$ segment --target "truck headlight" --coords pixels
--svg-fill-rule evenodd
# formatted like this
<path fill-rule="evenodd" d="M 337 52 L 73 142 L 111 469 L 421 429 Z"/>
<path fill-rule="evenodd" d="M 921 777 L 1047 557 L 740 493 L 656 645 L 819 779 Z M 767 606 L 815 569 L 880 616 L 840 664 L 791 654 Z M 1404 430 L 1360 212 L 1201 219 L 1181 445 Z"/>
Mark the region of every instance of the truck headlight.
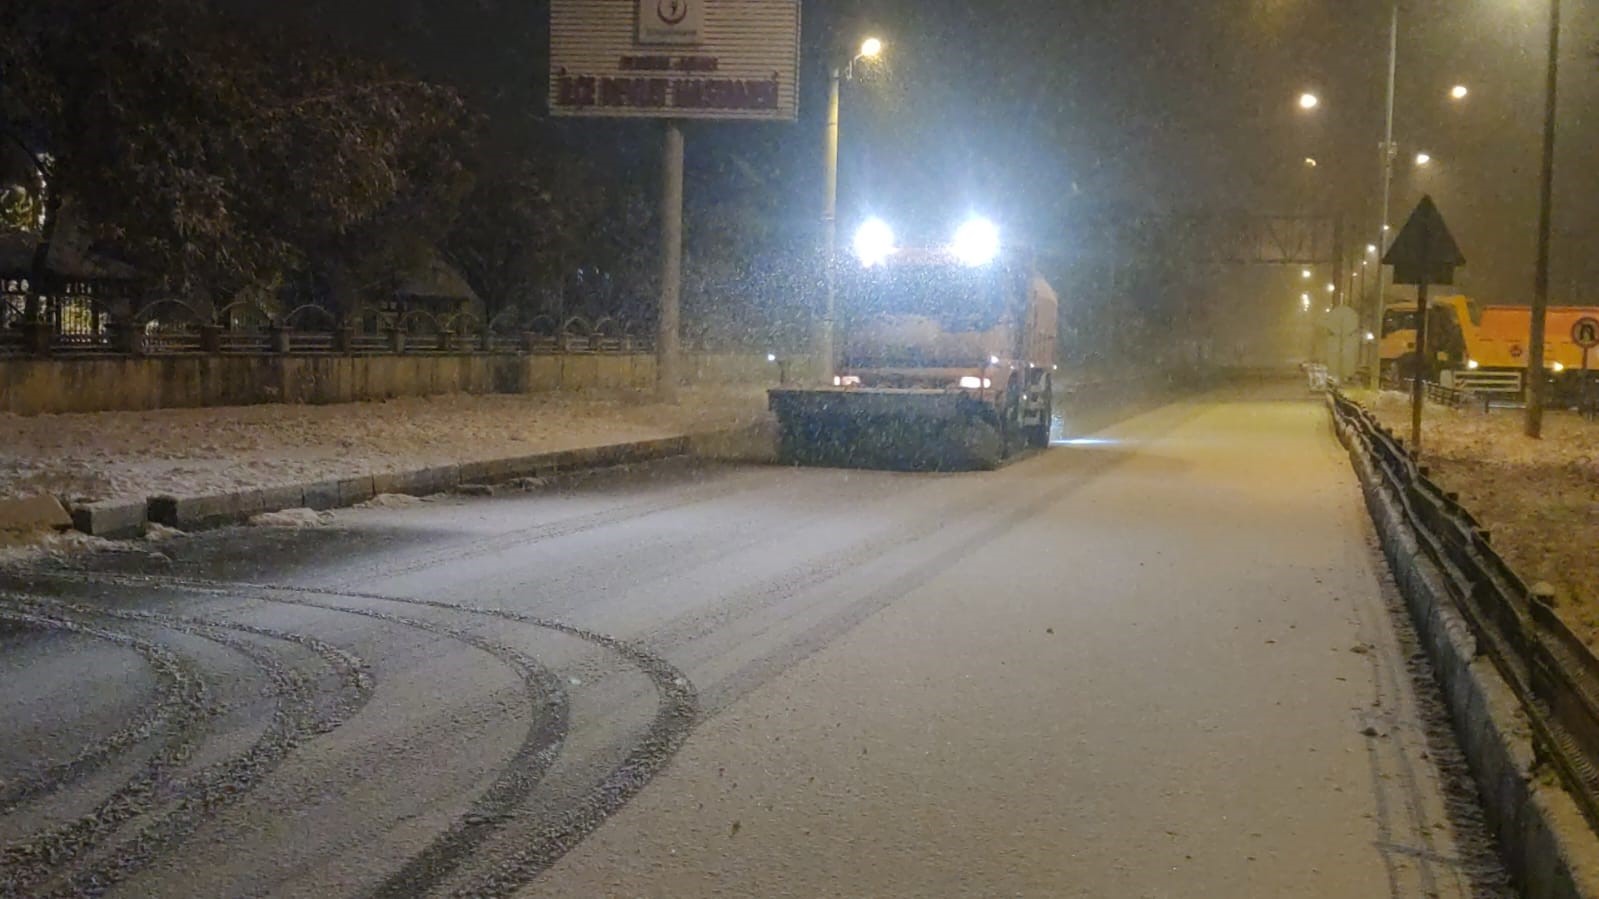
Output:
<path fill-rule="evenodd" d="M 883 262 L 895 251 L 895 236 L 889 225 L 879 218 L 871 218 L 862 224 L 856 231 L 853 243 L 854 254 L 864 267 L 870 268 Z"/>
<path fill-rule="evenodd" d="M 987 378 L 982 378 L 975 376 L 964 376 L 959 379 L 958 385 L 963 389 L 987 389 L 992 387 L 992 380 Z"/>
<path fill-rule="evenodd" d="M 1555 373 L 1560 373 L 1564 371 L 1565 367 L 1563 363 L 1557 361 L 1552 364 L 1551 369 Z"/>
<path fill-rule="evenodd" d="M 1476 360 L 1472 359 L 1467 361 L 1466 365 L 1468 370 L 1476 370 L 1480 367 L 1480 363 Z"/>
<path fill-rule="evenodd" d="M 956 233 L 952 249 L 957 258 L 965 265 L 976 267 L 987 265 L 999 255 L 1000 241 L 997 227 L 989 220 L 982 218 L 975 218 L 962 225 Z"/>

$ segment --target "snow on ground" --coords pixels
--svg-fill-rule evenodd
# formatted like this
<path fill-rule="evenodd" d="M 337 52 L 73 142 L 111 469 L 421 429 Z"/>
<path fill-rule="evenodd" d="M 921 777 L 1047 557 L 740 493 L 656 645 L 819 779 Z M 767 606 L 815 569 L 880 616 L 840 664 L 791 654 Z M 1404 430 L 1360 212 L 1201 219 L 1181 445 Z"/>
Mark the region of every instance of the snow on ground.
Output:
<path fill-rule="evenodd" d="M 300 528 L 315 528 L 332 522 L 334 515 L 330 512 L 322 512 L 302 507 L 264 513 L 251 517 L 248 524 L 258 527 L 274 527 L 295 529 Z"/>
<path fill-rule="evenodd" d="M 1524 437 L 1522 410 L 1455 411 L 1428 404 L 1423 421 L 1423 460 L 1431 469 L 1433 479 L 1446 490 L 1458 492 L 1462 502 L 1493 535 L 1493 545 L 1528 583 L 1547 582 L 1557 589 L 1559 610 L 1566 621 L 1595 648 L 1599 648 L 1599 547 L 1594 538 L 1599 532 L 1599 425 L 1567 412 L 1547 412 L 1542 441 Z M 1374 398 L 1369 392 L 1354 397 L 1374 410 L 1383 423 L 1408 439 L 1410 424 L 1409 396 L 1385 391 Z"/>
<path fill-rule="evenodd" d="M 0 415 L 0 498 L 48 492 L 69 500 L 197 494 L 336 478 L 670 436 L 752 422 L 765 414 L 765 392 L 752 389 L 686 390 L 678 406 L 655 404 L 644 394 L 455 395 L 324 406 L 279 405 L 34 416 Z"/>

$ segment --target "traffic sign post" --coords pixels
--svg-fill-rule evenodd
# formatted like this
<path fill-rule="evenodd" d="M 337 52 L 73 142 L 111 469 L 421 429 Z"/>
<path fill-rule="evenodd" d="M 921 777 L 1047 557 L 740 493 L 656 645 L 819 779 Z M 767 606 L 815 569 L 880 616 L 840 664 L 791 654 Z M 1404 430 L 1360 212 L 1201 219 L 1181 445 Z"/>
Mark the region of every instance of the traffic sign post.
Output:
<path fill-rule="evenodd" d="M 1428 288 L 1430 284 L 1449 285 L 1453 283 L 1454 268 L 1465 264 L 1465 259 L 1430 196 L 1424 196 L 1383 257 L 1382 263 L 1394 267 L 1393 283 L 1415 285 L 1417 289 L 1416 355 L 1412 389 L 1412 423 L 1411 436 L 1412 452 L 1419 456 L 1421 445 L 1421 426 L 1425 392 L 1424 380 L 1433 362 L 1428 349 Z"/>
<path fill-rule="evenodd" d="M 1571 335 L 1573 342 L 1581 348 L 1582 352 L 1581 374 L 1582 386 L 1583 414 L 1588 417 L 1593 417 L 1597 410 L 1592 396 L 1589 363 L 1591 350 L 1599 345 L 1599 318 L 1584 316 L 1573 324 Z"/>
<path fill-rule="evenodd" d="M 682 120 L 794 121 L 798 114 L 800 47 L 800 0 L 552 0 L 550 5 L 549 108 L 552 116 L 660 119 L 665 123 L 662 155 L 660 275 L 657 350 L 657 389 L 660 400 L 675 403 L 679 368 L 684 134 Z"/>

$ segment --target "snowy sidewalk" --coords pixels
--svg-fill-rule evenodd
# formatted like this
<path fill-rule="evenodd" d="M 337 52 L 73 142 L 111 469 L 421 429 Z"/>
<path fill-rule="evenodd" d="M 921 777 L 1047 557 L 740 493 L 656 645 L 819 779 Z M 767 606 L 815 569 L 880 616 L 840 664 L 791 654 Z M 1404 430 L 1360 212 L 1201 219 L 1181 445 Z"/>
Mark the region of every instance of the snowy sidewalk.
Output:
<path fill-rule="evenodd" d="M 180 526 L 208 526 L 301 506 L 323 509 L 362 502 L 384 493 L 424 494 L 453 489 L 456 485 L 654 458 L 688 451 L 687 437 L 755 425 L 766 418 L 764 390 L 686 390 L 679 405 L 660 405 L 639 394 L 586 395 L 456 395 L 325 406 L 275 405 L 20 417 L 0 414 L 0 548 L 38 545 L 65 516 L 51 498 L 72 509 L 78 527 L 92 534 L 122 536 L 143 532 L 146 520 Z M 39 516 L 40 501 L 54 512 Z"/>
<path fill-rule="evenodd" d="M 753 423 L 765 415 L 764 391 L 686 391 L 678 407 L 650 403 L 647 396 L 619 394 L 590 398 L 553 395 L 455 395 L 324 406 L 273 405 L 18 417 L 0 414 L 0 499 L 46 493 L 74 503 L 164 493 L 189 495 L 341 478 L 668 437 Z"/>

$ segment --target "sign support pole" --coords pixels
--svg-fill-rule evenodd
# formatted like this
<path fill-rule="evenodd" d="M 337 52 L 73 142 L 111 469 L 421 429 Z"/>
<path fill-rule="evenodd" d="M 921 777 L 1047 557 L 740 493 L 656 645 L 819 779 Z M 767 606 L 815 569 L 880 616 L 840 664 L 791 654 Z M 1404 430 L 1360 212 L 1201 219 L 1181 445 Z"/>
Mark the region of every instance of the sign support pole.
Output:
<path fill-rule="evenodd" d="M 1599 318 L 1584 316 L 1573 323 L 1570 338 L 1582 351 L 1582 363 L 1580 386 L 1581 413 L 1586 418 L 1592 418 L 1599 413 L 1599 408 L 1596 408 L 1590 371 L 1590 360 L 1591 352 L 1595 347 L 1599 347 Z"/>
<path fill-rule="evenodd" d="M 1589 373 L 1589 365 L 1591 348 L 1585 345 L 1582 349 L 1582 388 L 1583 410 L 1586 417 L 1593 417 L 1595 410 L 1592 395 L 1592 386 Z"/>
<path fill-rule="evenodd" d="M 1412 383 L 1412 429 L 1411 433 L 1412 453 L 1419 458 L 1422 442 L 1422 421 L 1425 398 L 1425 378 L 1429 369 L 1428 342 L 1428 285 L 1424 279 L 1418 286 L 1417 299 L 1416 345 L 1417 363 Z"/>
<path fill-rule="evenodd" d="M 661 230 L 660 284 L 657 344 L 657 398 L 661 403 L 673 404 L 677 403 L 680 378 L 680 304 L 683 225 L 682 220 L 684 185 L 684 139 L 680 123 L 669 119 L 665 122 L 660 206 Z"/>

